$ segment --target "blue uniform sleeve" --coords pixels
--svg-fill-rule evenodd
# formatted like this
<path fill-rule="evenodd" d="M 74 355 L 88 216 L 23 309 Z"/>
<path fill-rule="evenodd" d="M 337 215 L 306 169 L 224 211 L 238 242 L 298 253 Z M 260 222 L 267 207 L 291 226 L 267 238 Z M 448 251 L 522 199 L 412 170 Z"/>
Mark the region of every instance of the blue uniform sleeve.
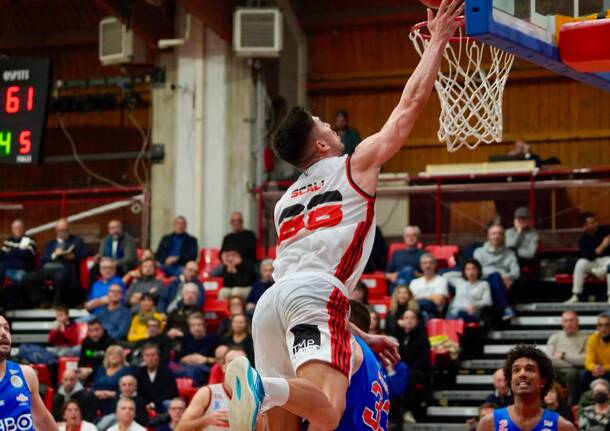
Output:
<path fill-rule="evenodd" d="M 408 367 L 406 363 L 399 361 L 396 365 L 393 374 L 387 373 L 387 380 L 389 391 L 390 397 L 399 397 L 403 394 L 406 389 L 408 381 Z"/>

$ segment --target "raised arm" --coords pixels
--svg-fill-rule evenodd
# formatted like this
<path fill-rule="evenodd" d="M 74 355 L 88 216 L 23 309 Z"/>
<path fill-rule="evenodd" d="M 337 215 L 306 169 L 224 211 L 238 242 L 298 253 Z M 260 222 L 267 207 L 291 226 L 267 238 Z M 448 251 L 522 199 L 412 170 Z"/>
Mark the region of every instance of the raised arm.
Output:
<path fill-rule="evenodd" d="M 211 392 L 210 388 L 206 386 L 198 390 L 194 397 L 178 424 L 176 431 L 196 431 L 204 429 L 210 425 L 214 426 L 225 427 L 228 423 L 228 416 L 227 412 L 216 412 L 205 415 L 204 414 L 211 401 Z"/>
<path fill-rule="evenodd" d="M 352 178 L 367 193 L 374 194 L 376 186 L 376 179 L 382 165 L 401 149 L 417 120 L 427 103 L 430 96 L 440 69 L 441 62 L 447 42 L 453 35 L 460 23 L 455 19 L 462 14 L 464 7 L 463 0 L 443 0 L 435 17 L 432 11 L 428 8 L 428 26 L 431 36 L 430 41 L 418 65 L 406 84 L 399 101 L 381 131 L 367 138 L 357 147 L 351 161 Z"/>

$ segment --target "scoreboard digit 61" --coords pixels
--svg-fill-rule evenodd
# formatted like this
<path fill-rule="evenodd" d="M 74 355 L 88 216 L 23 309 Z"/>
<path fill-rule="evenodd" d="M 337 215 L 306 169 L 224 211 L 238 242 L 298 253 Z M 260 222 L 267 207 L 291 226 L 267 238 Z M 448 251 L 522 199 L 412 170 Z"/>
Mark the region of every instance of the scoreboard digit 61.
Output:
<path fill-rule="evenodd" d="M 46 124 L 46 118 L 48 102 L 51 65 L 50 60 L 1 59 L 0 64 L 0 163 L 14 163 L 27 164 L 38 163 L 40 156 L 40 150 Z"/>

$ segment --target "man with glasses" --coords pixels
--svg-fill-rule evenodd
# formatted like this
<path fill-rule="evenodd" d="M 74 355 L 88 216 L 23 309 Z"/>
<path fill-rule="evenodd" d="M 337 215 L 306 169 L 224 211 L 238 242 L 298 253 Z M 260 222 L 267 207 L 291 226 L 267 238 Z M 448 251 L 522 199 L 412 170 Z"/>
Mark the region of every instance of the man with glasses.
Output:
<path fill-rule="evenodd" d="M 255 233 L 244 228 L 244 222 L 242 214 L 240 212 L 234 211 L 230 217 L 230 224 L 232 228 L 232 232 L 228 233 L 224 238 L 222 243 L 221 250 L 230 249 L 239 251 L 243 259 L 252 262 L 256 262 L 256 253 L 257 239 Z"/>
<path fill-rule="evenodd" d="M 610 382 L 610 312 L 606 311 L 599 315 L 597 321 L 597 331 L 590 336 L 587 341 L 585 361 L 585 370 L 581 373 L 580 380 L 580 394 L 587 390 L 590 384 L 595 379 L 602 378 Z"/>
<path fill-rule="evenodd" d="M 551 335 L 546 344 L 546 353 L 551 358 L 556 371 L 557 381 L 566 386 L 568 390 L 568 401 L 569 405 L 573 405 L 577 403 L 578 382 L 580 374 L 584 366 L 585 354 L 585 349 L 587 342 L 587 335 L 579 331 L 579 321 L 577 313 L 572 310 L 565 310 L 561 317 L 561 324 L 563 329 Z"/>
<path fill-rule="evenodd" d="M 125 287 L 123 281 L 116 274 L 116 264 L 112 258 L 105 257 L 100 260 L 100 270 L 101 278 L 93 283 L 89 293 L 85 307 L 88 311 L 95 314 L 97 309 L 109 303 L 108 298 L 108 293 L 111 286 L 116 285 L 120 286 L 124 291 Z"/>

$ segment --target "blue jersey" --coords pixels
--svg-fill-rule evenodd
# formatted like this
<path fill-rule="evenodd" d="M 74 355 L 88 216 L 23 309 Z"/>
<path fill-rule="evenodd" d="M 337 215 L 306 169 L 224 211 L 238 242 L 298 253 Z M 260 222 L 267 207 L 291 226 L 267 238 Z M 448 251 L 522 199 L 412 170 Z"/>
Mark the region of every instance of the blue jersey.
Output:
<path fill-rule="evenodd" d="M 0 431 L 34 431 L 31 410 L 31 393 L 28 386 L 20 366 L 12 361 L 6 361 L 6 366 L 5 373 L 0 383 Z"/>
<path fill-rule="evenodd" d="M 520 429 L 511 419 L 507 408 L 503 408 L 494 410 L 494 431 L 521 431 Z M 560 417 L 558 413 L 545 409 L 541 419 L 537 426 L 536 426 L 530 431 L 557 431 Z"/>
<path fill-rule="evenodd" d="M 345 410 L 337 431 L 388 431 L 388 418 L 390 406 L 389 393 L 384 371 L 379 364 L 375 355 L 364 341 L 355 337 L 363 352 L 363 361 L 361 367 L 352 377 L 346 396 L 346 403 Z"/>

